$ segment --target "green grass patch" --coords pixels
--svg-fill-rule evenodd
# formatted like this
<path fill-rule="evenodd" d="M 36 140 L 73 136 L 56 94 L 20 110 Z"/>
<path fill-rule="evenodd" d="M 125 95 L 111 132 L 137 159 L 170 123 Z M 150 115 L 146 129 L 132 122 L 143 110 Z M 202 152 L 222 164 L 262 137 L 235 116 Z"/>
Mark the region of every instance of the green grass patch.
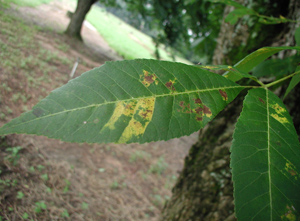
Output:
<path fill-rule="evenodd" d="M 122 20 L 108 12 L 103 8 L 94 5 L 88 14 L 86 18 L 97 30 L 103 37 L 112 48 L 120 55 L 127 59 L 146 58 L 151 59 L 155 58 L 154 52 L 155 50 L 155 46 L 152 40 L 152 38 L 124 22 Z M 163 60 L 172 60 L 172 58 L 168 52 L 161 46 L 159 51 L 160 55 Z M 176 61 L 187 63 L 191 63 L 190 62 L 180 57 L 176 57 Z"/>
<path fill-rule="evenodd" d="M 36 7 L 42 4 L 47 4 L 51 2 L 53 0 L 3 0 L 8 3 L 12 3 L 22 7 L 26 6 L 29 7 Z"/>

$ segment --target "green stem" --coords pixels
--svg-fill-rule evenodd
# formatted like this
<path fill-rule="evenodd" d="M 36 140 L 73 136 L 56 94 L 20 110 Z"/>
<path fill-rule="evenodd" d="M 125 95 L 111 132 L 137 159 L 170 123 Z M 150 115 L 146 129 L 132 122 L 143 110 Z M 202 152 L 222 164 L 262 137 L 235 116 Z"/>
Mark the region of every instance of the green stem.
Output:
<path fill-rule="evenodd" d="M 263 87 L 265 87 L 265 85 L 259 80 L 255 78 L 251 79 L 253 78 L 250 79 L 253 80 L 259 84 Z"/>
<path fill-rule="evenodd" d="M 294 76 L 295 76 L 295 75 L 300 73 L 300 71 L 298 71 L 294 73 L 289 75 L 274 82 L 268 84 L 264 86 L 264 87 L 268 88 L 279 83 L 288 79 Z"/>

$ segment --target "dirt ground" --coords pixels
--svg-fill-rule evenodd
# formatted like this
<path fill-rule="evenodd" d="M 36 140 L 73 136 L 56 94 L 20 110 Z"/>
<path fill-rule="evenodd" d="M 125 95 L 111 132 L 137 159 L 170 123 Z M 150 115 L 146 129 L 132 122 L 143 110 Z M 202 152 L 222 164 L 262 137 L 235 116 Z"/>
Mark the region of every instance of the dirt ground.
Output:
<path fill-rule="evenodd" d="M 18 135 L 11 135 L 0 138 L 0 220 L 133 220 L 158 220 L 164 203 L 171 195 L 171 189 L 175 182 L 189 148 L 197 139 L 197 133 L 190 136 L 163 142 L 154 142 L 142 145 L 136 144 L 125 145 L 109 144 L 76 144 L 59 141 L 40 136 Z M 76 60 L 80 60 L 75 76 L 102 64 L 106 61 L 123 59 L 112 50 L 98 33 L 87 22 L 83 28 L 82 33 L 84 44 L 68 38 L 62 34 L 70 20 L 66 17 L 67 10 L 75 10 L 63 1 L 54 1 L 48 5 L 42 5 L 36 8 L 20 7 L 0 8 L 9 17 L 0 15 L 0 126 L 29 109 L 52 90 L 66 83 L 69 79 L 69 75 Z"/>

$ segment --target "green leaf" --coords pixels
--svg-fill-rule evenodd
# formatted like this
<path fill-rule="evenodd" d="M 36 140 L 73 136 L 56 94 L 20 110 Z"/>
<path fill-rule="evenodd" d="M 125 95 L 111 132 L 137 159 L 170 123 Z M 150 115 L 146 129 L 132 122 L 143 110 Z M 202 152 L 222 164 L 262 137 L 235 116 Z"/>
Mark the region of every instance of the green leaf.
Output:
<path fill-rule="evenodd" d="M 241 18 L 246 15 L 256 15 L 255 11 L 251 10 L 253 9 L 245 8 L 239 8 L 232 11 L 226 16 L 225 21 L 231 24 L 232 25 L 236 24 L 236 22 L 237 22 L 239 18 Z"/>
<path fill-rule="evenodd" d="M 293 47 L 284 46 L 280 47 L 267 47 L 261 48 L 252 53 L 244 58 L 236 64 L 235 63 L 234 68 L 236 68 L 242 72 L 246 72 L 246 73 L 250 72 L 253 68 L 259 64 L 267 58 L 279 52 L 279 51 L 291 49 L 300 50 L 300 47 Z M 231 71 L 230 72 L 226 72 L 223 76 L 235 82 L 241 79 L 242 79 L 242 77 Z"/>
<path fill-rule="evenodd" d="M 137 142 L 141 143 L 160 140 L 165 140 L 193 133 L 203 127 L 211 120 L 230 102 L 234 99 L 243 88 L 219 75 L 185 64 L 162 61 L 139 59 L 140 60 L 108 62 L 99 68 L 94 69 L 71 81 L 63 87 L 55 90 L 47 97 L 34 107 L 32 111 L 26 113 L 8 123 L 0 129 L 0 135 L 15 133 L 24 133 L 42 135 L 67 141 L 74 142 L 103 143 L 111 142 L 124 143 Z"/>
<path fill-rule="evenodd" d="M 290 82 L 288 88 L 286 90 L 284 97 L 285 98 L 290 92 L 300 81 L 300 73 L 298 74 L 297 74 L 294 76 L 293 77 Z M 297 70 L 300 71 L 300 67 L 298 67 Z"/>
<path fill-rule="evenodd" d="M 281 16 L 278 18 L 266 16 L 261 15 L 257 15 L 259 16 L 259 18 L 258 22 L 264 24 L 270 25 L 273 24 L 277 24 L 291 22 L 295 22 L 295 21 L 288 19 L 284 18 L 286 17 Z"/>
<path fill-rule="evenodd" d="M 293 73 L 295 71 L 300 60 L 300 55 L 294 55 L 294 56 L 283 58 L 285 59 L 272 59 L 266 60 L 261 63 L 255 67 L 252 71 L 252 75 L 258 77 L 268 77 L 270 76 L 281 77 L 285 75 Z"/>
<path fill-rule="evenodd" d="M 256 77 L 244 72 L 243 72 L 237 68 L 232 66 L 224 65 L 195 65 L 195 67 L 197 67 L 210 70 L 217 70 L 230 71 L 239 76 L 242 78 L 249 78 L 255 81 L 259 81 L 258 80 Z"/>
<path fill-rule="evenodd" d="M 234 186 L 234 192 L 236 216 L 240 220 L 298 220 L 300 216 L 300 146 L 297 134 L 290 116 L 283 103 L 277 96 L 267 89 L 260 88 L 258 89 L 251 89 L 245 99 L 243 109 L 240 117 L 237 122 L 235 131 L 233 137 L 233 143 L 231 149 L 231 164 Z"/>

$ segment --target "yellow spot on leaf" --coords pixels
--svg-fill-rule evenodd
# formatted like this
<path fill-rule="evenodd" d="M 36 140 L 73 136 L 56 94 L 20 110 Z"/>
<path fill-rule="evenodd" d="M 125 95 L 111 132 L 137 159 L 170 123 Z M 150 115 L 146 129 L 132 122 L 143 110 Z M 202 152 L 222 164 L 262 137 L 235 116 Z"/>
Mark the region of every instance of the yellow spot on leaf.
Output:
<path fill-rule="evenodd" d="M 287 118 L 283 117 L 278 116 L 280 115 L 275 114 L 271 114 L 272 117 L 281 123 L 288 123 L 288 122 Z"/>
<path fill-rule="evenodd" d="M 277 114 L 271 114 L 272 117 L 281 123 L 289 123 L 288 119 L 284 116 L 284 114 L 286 111 L 286 110 L 277 104 L 275 104 L 270 106 L 274 109 Z"/>
<path fill-rule="evenodd" d="M 294 206 L 291 206 L 287 205 L 285 210 L 285 214 L 281 216 L 282 221 L 283 220 L 296 221 L 296 216 L 294 212 L 295 212 L 295 210 Z"/>
<path fill-rule="evenodd" d="M 125 108 L 122 101 L 118 102 L 114 111 L 109 121 L 105 124 L 103 128 L 107 128 L 107 127 L 112 130 L 116 129 L 115 128 L 115 126 L 114 126 L 116 122 L 121 116 L 124 112 Z"/>
<path fill-rule="evenodd" d="M 103 128 L 109 128 L 110 130 L 114 130 L 115 128 L 115 124 L 119 118 L 123 115 L 128 116 L 132 116 L 134 112 L 136 101 L 129 101 L 123 102 L 125 101 L 119 101 L 116 105 L 115 109 L 109 121 L 105 124 Z"/>
<path fill-rule="evenodd" d="M 277 104 L 273 105 L 272 104 L 272 108 L 277 112 L 275 113 L 282 114 L 286 112 L 286 110 Z"/>
<path fill-rule="evenodd" d="M 145 131 L 153 116 L 154 107 L 155 103 L 155 98 L 146 98 L 144 99 L 140 99 L 137 103 L 135 107 L 134 112 L 132 115 L 133 116 L 128 125 L 123 132 L 118 142 L 119 143 L 125 143 L 131 139 L 133 137 L 137 137 L 144 134 Z"/>
<path fill-rule="evenodd" d="M 214 66 L 210 66 L 206 65 L 207 66 L 201 66 L 201 68 L 212 69 L 216 68 Z"/>

